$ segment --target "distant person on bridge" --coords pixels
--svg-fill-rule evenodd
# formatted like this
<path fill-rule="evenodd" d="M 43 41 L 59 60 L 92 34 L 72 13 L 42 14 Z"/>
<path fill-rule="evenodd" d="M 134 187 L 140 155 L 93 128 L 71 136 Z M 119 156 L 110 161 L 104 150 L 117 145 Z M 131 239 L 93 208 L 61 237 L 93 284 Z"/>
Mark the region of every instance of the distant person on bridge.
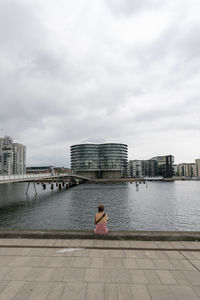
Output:
<path fill-rule="evenodd" d="M 108 220 L 108 216 L 104 211 L 104 207 L 103 205 L 99 205 L 98 208 L 98 213 L 96 213 L 94 222 L 96 226 L 95 230 L 94 228 L 94 233 L 96 234 L 100 234 L 104 235 L 107 234 L 108 230 L 106 226 Z"/>

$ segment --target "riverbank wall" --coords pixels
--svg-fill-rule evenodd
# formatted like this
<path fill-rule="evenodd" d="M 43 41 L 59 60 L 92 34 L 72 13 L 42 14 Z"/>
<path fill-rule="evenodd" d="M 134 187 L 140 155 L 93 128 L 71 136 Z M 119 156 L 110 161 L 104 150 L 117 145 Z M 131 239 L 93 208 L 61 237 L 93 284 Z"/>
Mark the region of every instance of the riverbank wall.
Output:
<path fill-rule="evenodd" d="M 95 235 L 92 230 L 32 230 L 26 230 L 0 229 L 0 238 L 21 238 L 44 239 L 93 239 L 116 240 L 132 240 L 155 241 L 200 241 L 200 232 L 178 231 L 109 231 L 107 235 Z"/>

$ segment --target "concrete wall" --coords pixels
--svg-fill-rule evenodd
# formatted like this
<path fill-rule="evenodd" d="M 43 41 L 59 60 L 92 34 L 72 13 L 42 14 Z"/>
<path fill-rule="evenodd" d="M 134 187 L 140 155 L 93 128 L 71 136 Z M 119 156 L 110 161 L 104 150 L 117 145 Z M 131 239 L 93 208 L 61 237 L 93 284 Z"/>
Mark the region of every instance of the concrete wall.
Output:
<path fill-rule="evenodd" d="M 110 179 L 121 178 L 122 176 L 122 171 L 118 170 L 120 171 L 101 171 L 100 176 L 101 179 Z"/>
<path fill-rule="evenodd" d="M 98 179 L 99 177 L 99 172 L 97 171 L 77 171 L 73 173 L 89 178 L 92 179 Z"/>

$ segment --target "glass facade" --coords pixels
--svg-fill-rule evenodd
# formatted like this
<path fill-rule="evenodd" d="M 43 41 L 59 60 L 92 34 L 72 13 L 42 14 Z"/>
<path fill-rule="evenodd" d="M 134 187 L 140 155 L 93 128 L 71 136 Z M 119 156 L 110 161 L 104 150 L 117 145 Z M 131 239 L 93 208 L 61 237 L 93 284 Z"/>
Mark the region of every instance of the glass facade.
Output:
<path fill-rule="evenodd" d="M 113 143 L 108 143 L 104 144 L 83 144 L 75 145 L 71 146 L 71 169 L 74 171 L 91 171 L 89 170 L 96 171 L 116 170 L 123 171 L 125 175 L 127 171 L 127 155 L 128 149 L 127 145 L 123 144 Z"/>

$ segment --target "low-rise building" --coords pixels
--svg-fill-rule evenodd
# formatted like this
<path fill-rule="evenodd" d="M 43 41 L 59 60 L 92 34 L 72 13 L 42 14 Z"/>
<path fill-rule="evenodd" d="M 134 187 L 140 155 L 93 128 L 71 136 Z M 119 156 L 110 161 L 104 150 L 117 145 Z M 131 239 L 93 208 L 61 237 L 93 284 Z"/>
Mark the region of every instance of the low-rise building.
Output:
<path fill-rule="evenodd" d="M 195 163 L 182 163 L 177 165 L 177 174 L 180 176 L 192 177 L 196 176 L 196 167 Z"/>
<path fill-rule="evenodd" d="M 196 176 L 200 177 L 200 159 L 196 159 L 195 162 L 196 172 Z"/>

